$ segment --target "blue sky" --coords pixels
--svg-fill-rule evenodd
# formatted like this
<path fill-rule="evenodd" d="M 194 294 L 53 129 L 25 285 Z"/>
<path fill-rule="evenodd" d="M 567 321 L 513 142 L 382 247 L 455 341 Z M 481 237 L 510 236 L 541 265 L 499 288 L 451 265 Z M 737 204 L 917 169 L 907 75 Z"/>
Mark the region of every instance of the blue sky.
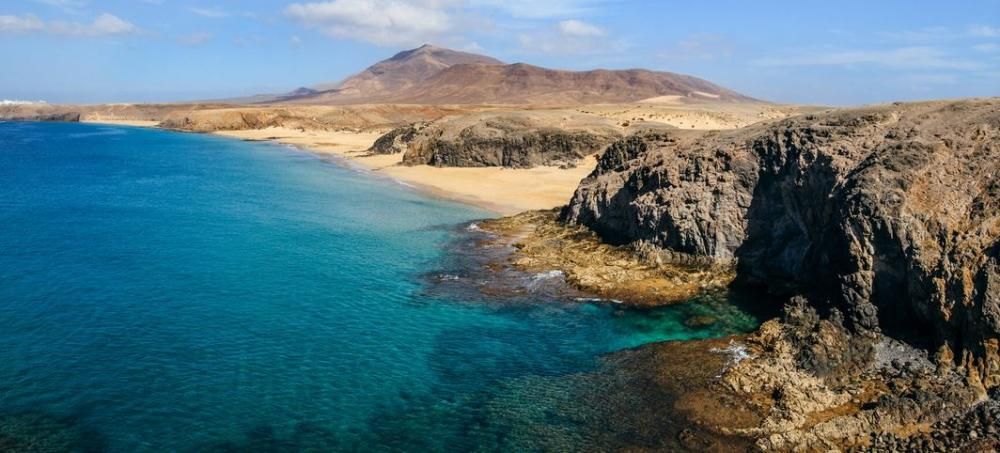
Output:
<path fill-rule="evenodd" d="M 0 10 L 0 99 L 85 103 L 175 101 L 275 92 L 341 79 L 399 51 L 428 42 L 452 48 L 480 52 L 508 61 L 571 69 L 639 67 L 680 72 L 702 77 L 750 95 L 778 102 L 846 105 L 916 99 L 1000 95 L 1000 0 L 930 1 L 781 1 L 477 0 L 257 0 L 2 0 Z"/>

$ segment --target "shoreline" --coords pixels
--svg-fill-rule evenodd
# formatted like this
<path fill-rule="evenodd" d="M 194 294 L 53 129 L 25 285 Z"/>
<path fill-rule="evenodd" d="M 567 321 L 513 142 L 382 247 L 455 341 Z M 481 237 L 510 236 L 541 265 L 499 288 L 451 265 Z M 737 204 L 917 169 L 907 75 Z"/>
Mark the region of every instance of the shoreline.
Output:
<path fill-rule="evenodd" d="M 292 146 L 323 158 L 329 158 L 339 164 L 349 166 L 391 179 L 403 185 L 430 196 L 471 205 L 501 216 L 512 215 L 527 211 L 552 209 L 563 205 L 570 199 L 580 180 L 588 175 L 596 164 L 596 157 L 592 156 L 583 159 L 576 168 L 537 167 L 529 169 L 515 169 L 499 167 L 456 167 L 408 166 L 401 165 L 402 153 L 391 155 L 371 155 L 366 152 L 382 133 L 339 131 L 306 131 L 284 128 L 267 128 L 249 130 L 209 132 L 214 135 L 248 141 L 266 141 Z M 80 123 L 164 129 L 155 121 L 143 121 L 96 119 L 82 119 Z"/>

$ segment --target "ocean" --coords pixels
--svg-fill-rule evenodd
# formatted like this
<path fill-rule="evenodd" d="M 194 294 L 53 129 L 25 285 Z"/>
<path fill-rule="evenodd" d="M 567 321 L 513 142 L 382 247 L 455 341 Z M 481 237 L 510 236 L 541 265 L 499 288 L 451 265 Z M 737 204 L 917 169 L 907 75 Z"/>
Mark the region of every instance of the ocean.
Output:
<path fill-rule="evenodd" d="M 400 184 L 282 145 L 149 129 L 84 124 L 0 122 L 0 450 L 29 446 L 80 451 L 491 451 L 530 448 L 551 440 L 552 430 L 518 428 L 552 419 L 562 434 L 583 440 L 594 427 L 560 418 L 546 398 L 511 397 L 512 384 L 528 382 L 558 382 L 571 387 L 571 377 L 594 369 L 606 354 L 658 341 L 717 337 L 754 330 L 759 320 L 722 301 L 708 299 L 652 310 L 629 309 L 613 303 L 555 300 L 543 293 L 506 301 L 462 291 L 434 290 L 434 275 L 462 275 L 451 258 L 459 247 L 468 254 L 469 223 L 492 214 L 468 206 L 428 197 Z M 695 315 L 713 316 L 715 324 L 688 326 L 684 321 Z"/>

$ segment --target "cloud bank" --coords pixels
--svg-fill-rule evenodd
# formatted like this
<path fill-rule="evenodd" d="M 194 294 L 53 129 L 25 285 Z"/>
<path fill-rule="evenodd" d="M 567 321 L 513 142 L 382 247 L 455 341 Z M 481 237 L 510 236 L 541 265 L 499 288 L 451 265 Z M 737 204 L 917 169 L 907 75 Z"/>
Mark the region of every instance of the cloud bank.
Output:
<path fill-rule="evenodd" d="M 60 36 L 81 37 L 101 37 L 132 34 L 139 32 L 139 28 L 129 22 L 109 13 L 103 13 L 96 17 L 92 22 L 86 23 L 62 21 L 44 21 L 33 15 L 0 15 L 0 33 L 16 34 L 37 33 L 43 33 Z"/>

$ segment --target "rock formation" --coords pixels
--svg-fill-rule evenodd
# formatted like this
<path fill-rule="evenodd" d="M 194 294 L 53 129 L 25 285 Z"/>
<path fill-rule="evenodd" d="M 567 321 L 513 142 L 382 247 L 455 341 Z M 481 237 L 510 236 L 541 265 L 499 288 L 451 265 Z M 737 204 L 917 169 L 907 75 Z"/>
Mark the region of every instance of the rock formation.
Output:
<path fill-rule="evenodd" d="M 0 106 L 0 120 L 9 121 L 31 121 L 54 122 L 79 122 L 81 117 L 81 113 L 74 111 L 66 111 L 55 108 L 48 105 L 13 105 L 11 106 Z"/>
<path fill-rule="evenodd" d="M 426 128 L 427 123 L 414 123 L 395 128 L 377 139 L 369 150 L 371 152 L 375 154 L 395 154 L 405 152 L 408 148 L 410 143 L 416 139 L 419 132 Z"/>
<path fill-rule="evenodd" d="M 1000 385 L 1000 107 L 999 99 L 890 105 L 804 116 L 736 131 L 704 133 L 666 132 L 625 139 L 608 148 L 592 175 L 584 180 L 562 215 L 564 220 L 587 226 L 611 243 L 646 242 L 677 252 L 737 262 L 738 282 L 761 287 L 779 296 L 805 295 L 823 315 L 841 314 L 851 332 L 885 333 L 932 350 L 939 362 L 954 365 L 986 388 Z"/>
<path fill-rule="evenodd" d="M 563 112 L 512 112 L 496 113 L 489 112 L 445 119 L 426 125 L 409 125 L 391 131 L 376 142 L 371 151 L 377 153 L 388 153 L 406 150 L 402 160 L 405 165 L 424 165 L 462 167 L 477 167 L 498 166 L 516 168 L 528 168 L 536 166 L 573 166 L 582 158 L 600 152 L 609 144 L 621 137 L 621 130 L 609 120 Z"/>

